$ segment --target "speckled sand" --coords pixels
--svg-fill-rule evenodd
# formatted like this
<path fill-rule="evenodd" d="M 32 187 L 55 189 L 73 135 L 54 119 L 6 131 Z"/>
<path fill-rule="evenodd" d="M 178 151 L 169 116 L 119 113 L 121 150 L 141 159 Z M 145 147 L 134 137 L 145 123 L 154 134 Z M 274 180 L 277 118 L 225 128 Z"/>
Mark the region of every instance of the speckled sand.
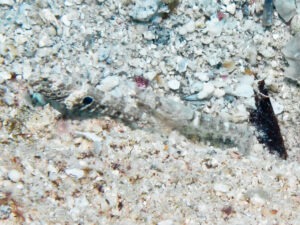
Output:
<path fill-rule="evenodd" d="M 250 1 L 248 17 L 243 11 L 245 1 L 204 1 L 184 0 L 164 19 L 159 17 L 154 19 L 154 25 L 147 16 L 134 14 L 136 9 L 134 3 L 140 1 L 89 0 L 45 1 L 0 0 L 0 224 L 152 224 L 162 225 L 233 224 L 298 225 L 300 220 L 300 89 L 296 82 L 283 78 L 286 64 L 281 50 L 293 35 L 289 26 L 281 20 L 275 11 L 273 27 L 266 31 L 261 25 L 260 17 L 254 11 L 261 12 L 263 1 Z M 139 76 L 147 77 L 154 92 L 179 99 L 183 96 L 196 96 L 198 100 L 189 104 L 214 116 L 220 113 L 227 114 L 235 123 L 247 123 L 248 113 L 244 108 L 253 105 L 253 83 L 241 82 L 240 77 L 248 76 L 253 72 L 261 79 L 265 79 L 273 100 L 289 157 L 285 161 L 270 153 L 255 141 L 246 156 L 237 148 L 217 148 L 206 143 L 192 142 L 177 131 L 163 126 L 160 130 L 137 129 L 133 130 L 121 122 L 106 117 L 92 118 L 81 120 L 64 120 L 59 113 L 49 105 L 33 107 L 29 100 L 27 80 L 33 77 L 51 77 L 51 73 L 65 76 L 90 77 L 90 82 L 101 82 L 104 77 L 117 76 L 132 78 Z M 132 18 L 144 21 L 133 21 Z"/>

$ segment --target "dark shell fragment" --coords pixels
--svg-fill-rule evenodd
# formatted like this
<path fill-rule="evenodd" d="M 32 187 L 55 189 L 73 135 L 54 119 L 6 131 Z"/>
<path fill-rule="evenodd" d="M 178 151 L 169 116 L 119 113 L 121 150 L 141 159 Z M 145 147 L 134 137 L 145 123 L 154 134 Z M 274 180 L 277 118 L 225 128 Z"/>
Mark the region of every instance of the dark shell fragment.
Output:
<path fill-rule="evenodd" d="M 274 11 L 273 6 L 274 8 L 273 4 L 273 0 L 265 0 L 264 5 L 263 15 L 262 22 L 263 26 L 268 27 L 272 26 L 273 22 L 273 9 Z"/>
<path fill-rule="evenodd" d="M 264 81 L 260 81 L 258 86 L 259 92 L 256 92 L 255 95 L 256 110 L 250 111 L 250 121 L 256 128 L 258 132 L 258 137 L 259 142 L 263 144 L 268 148 L 271 153 L 278 153 L 281 158 L 285 159 L 287 158 L 287 154 L 282 135 L 281 136 L 280 128 L 278 124 L 278 121 L 276 117 L 269 97 L 268 96 L 268 91 L 265 87 Z"/>

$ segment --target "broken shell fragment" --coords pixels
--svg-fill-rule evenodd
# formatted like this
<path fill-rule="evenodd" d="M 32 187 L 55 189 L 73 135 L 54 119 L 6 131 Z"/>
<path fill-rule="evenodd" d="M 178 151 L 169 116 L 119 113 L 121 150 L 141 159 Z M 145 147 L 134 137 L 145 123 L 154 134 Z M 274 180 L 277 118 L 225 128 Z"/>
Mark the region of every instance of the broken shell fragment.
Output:
<path fill-rule="evenodd" d="M 197 94 L 197 97 L 199 100 L 208 99 L 211 97 L 212 97 L 213 93 L 214 93 L 215 89 L 214 85 L 210 83 L 206 83 L 203 85 L 203 89 Z"/>
<path fill-rule="evenodd" d="M 289 41 L 282 51 L 289 64 L 289 66 L 285 71 L 285 76 L 300 83 L 300 34 L 298 34 Z"/>
<path fill-rule="evenodd" d="M 276 0 L 274 3 L 277 11 L 279 14 L 283 19 L 286 22 L 290 21 L 296 13 L 296 7 L 295 0 Z"/>
<path fill-rule="evenodd" d="M 293 33 L 295 34 L 300 32 L 300 14 L 296 14 L 298 15 L 295 15 L 291 21 L 291 29 L 292 33 Z"/>

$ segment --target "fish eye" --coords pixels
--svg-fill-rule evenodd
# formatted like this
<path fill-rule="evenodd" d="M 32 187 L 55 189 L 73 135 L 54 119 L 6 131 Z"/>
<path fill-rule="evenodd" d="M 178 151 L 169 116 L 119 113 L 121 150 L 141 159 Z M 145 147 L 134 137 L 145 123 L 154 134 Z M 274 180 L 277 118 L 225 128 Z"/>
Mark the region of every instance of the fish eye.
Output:
<path fill-rule="evenodd" d="M 88 105 L 92 103 L 93 102 L 93 98 L 89 96 L 87 96 L 83 98 L 82 102 L 84 105 Z"/>

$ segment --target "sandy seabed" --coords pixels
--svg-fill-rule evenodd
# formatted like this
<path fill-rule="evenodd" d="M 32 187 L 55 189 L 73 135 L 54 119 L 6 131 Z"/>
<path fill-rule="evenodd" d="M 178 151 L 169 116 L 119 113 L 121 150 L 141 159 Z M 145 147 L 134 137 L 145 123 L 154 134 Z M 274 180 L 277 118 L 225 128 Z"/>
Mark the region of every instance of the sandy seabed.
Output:
<path fill-rule="evenodd" d="M 284 72 L 287 65 L 281 50 L 292 36 L 289 26 L 275 12 L 273 25 L 269 30 L 262 27 L 257 11 L 262 10 L 262 0 L 249 4 L 245 1 L 182 1 L 173 9 L 168 1 L 145 1 L 144 9 L 139 1 L 88 0 L 46 1 L 0 0 L 0 214 L 0 224 L 156 224 L 160 225 L 191 224 L 300 224 L 300 104 L 300 88 L 295 82 L 284 78 Z M 175 129 L 150 130 L 146 129 L 132 129 L 120 121 L 105 117 L 78 119 L 63 119 L 60 113 L 49 105 L 33 107 L 27 92 L 35 88 L 29 81 L 59 76 L 84 80 L 99 89 L 108 90 L 118 85 L 116 77 L 124 79 L 145 78 L 154 92 L 179 100 L 185 95 L 195 99 L 191 106 L 214 116 L 222 112 L 235 123 L 247 123 L 248 115 L 246 108 L 253 105 L 253 88 L 256 81 L 242 78 L 255 74 L 260 79 L 265 79 L 270 92 L 288 154 L 287 161 L 271 154 L 256 141 L 249 147 L 250 151 L 244 154 L 237 148 L 218 148 L 208 143 L 195 142 L 183 136 Z"/>

